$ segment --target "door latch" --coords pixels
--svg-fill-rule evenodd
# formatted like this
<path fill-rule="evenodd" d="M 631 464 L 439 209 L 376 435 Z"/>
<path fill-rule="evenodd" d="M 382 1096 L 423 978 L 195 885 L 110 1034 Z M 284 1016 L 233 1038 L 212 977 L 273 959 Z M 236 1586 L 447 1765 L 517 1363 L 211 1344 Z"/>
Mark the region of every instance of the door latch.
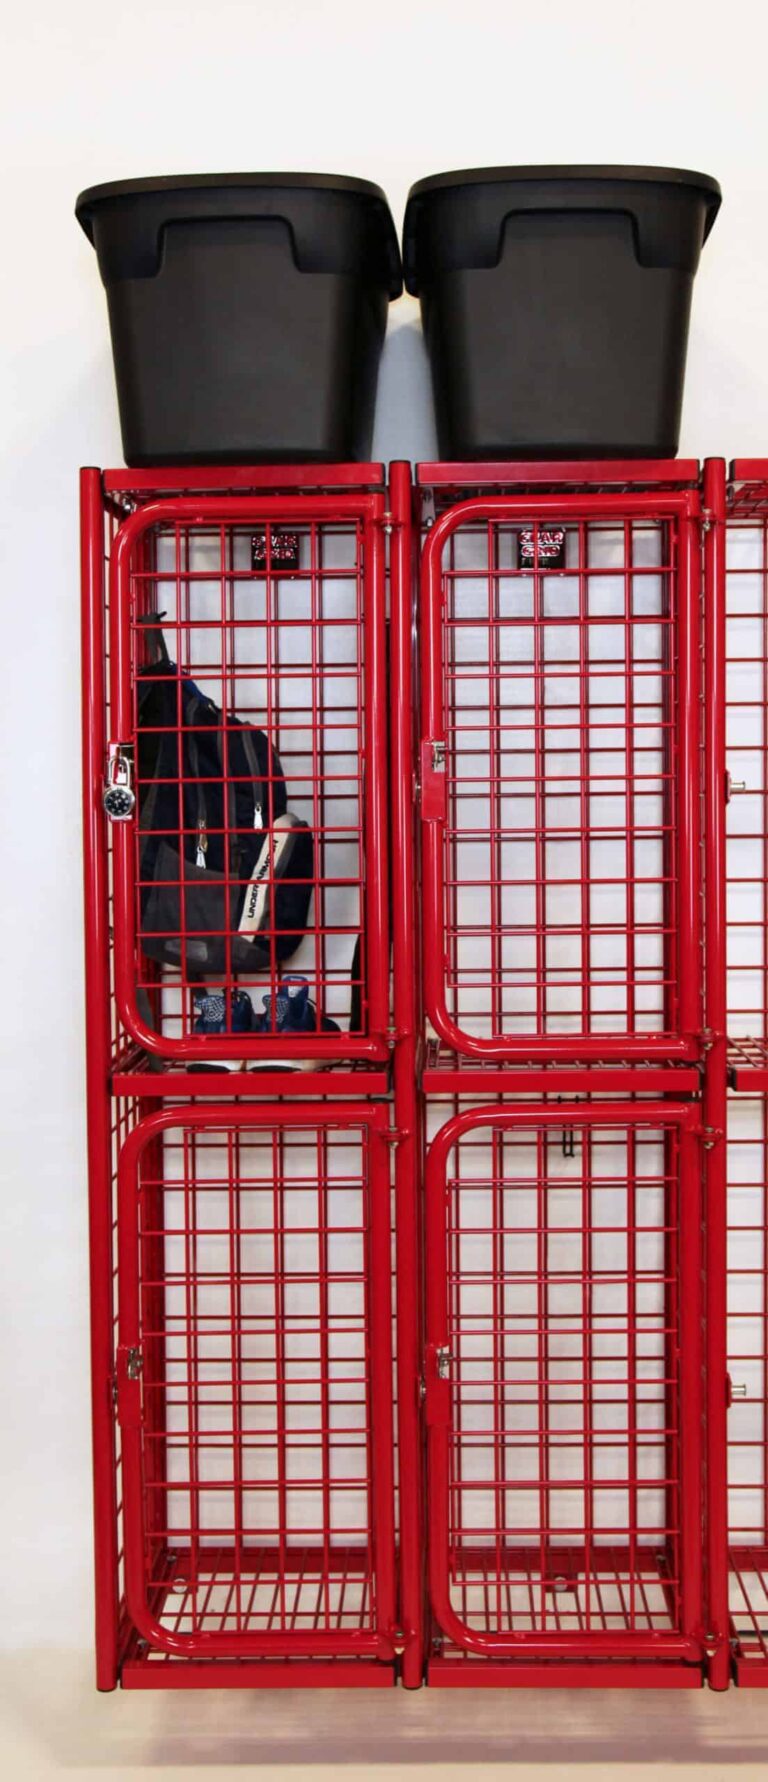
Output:
<path fill-rule="evenodd" d="M 140 1428 L 142 1420 L 142 1405 L 141 1380 L 143 1369 L 143 1355 L 140 1346 L 125 1346 L 119 1345 L 116 1357 L 116 1405 L 118 1421 L 123 1429 Z"/>
<path fill-rule="evenodd" d="M 421 794 L 422 816 L 426 821 L 444 821 L 446 813 L 446 742 L 441 739 L 423 739 L 421 746 Z"/>

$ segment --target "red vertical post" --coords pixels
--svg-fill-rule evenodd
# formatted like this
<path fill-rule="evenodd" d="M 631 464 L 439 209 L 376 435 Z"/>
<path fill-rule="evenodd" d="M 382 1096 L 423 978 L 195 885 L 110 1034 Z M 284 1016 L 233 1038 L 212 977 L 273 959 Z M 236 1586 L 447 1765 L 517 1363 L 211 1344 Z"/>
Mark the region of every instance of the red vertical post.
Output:
<path fill-rule="evenodd" d="M 396 1236 L 397 1281 L 396 1286 L 400 1533 L 400 1616 L 405 1639 L 401 1677 L 406 1687 L 418 1688 L 423 1679 L 424 1627 L 422 1454 L 420 1404 L 421 1282 L 419 1235 L 419 1167 L 421 1151 L 420 1102 L 417 1090 L 417 965 L 414 845 L 413 675 L 413 557 L 411 473 L 409 464 L 397 461 L 390 468 L 391 545 L 392 803 L 392 900 L 395 1046 L 393 1070 L 397 1143 L 395 1154 Z"/>
<path fill-rule="evenodd" d="M 361 842 L 368 854 L 365 876 L 367 886 L 366 951 L 366 993 L 368 1000 L 368 1031 L 378 1038 L 386 1035 L 388 1024 L 388 864 L 389 850 L 387 781 L 388 777 L 387 740 L 385 542 L 378 513 L 365 524 L 366 569 L 364 595 L 367 605 L 364 615 L 366 658 L 365 690 L 372 708 L 367 713 L 369 763 L 366 775 L 366 811 L 365 832 Z"/>
<path fill-rule="evenodd" d="M 711 1653 L 707 1679 L 712 1689 L 726 1689 L 729 1677 L 727 1447 L 727 1057 L 725 797 L 726 785 L 725 727 L 726 621 L 725 554 L 726 478 L 724 461 L 710 458 L 704 466 L 705 758 L 705 837 L 706 935 L 705 980 L 707 1043 L 705 1058 L 704 1107 L 707 1143 L 705 1210 L 707 1437 L 706 1442 L 708 1615 Z"/>
<path fill-rule="evenodd" d="M 701 885 L 700 780 L 701 621 L 700 614 L 701 575 L 699 529 L 697 521 L 688 511 L 681 517 L 678 538 L 677 660 L 677 691 L 678 709 L 677 732 L 678 772 L 677 822 L 678 933 L 677 950 L 679 1024 L 684 1036 L 698 1040 L 702 1024 Z"/>
<path fill-rule="evenodd" d="M 113 1350 L 111 1171 L 109 1076 L 110 1058 L 107 865 L 105 823 L 100 796 L 106 751 L 105 716 L 104 517 L 100 471 L 87 467 L 80 472 L 82 639 L 82 743 L 83 789 L 87 1134 L 89 1186 L 89 1249 L 95 1571 L 96 1687 L 111 1691 L 118 1682 L 118 1612 L 119 1604 L 115 1432 L 112 1392 Z"/>

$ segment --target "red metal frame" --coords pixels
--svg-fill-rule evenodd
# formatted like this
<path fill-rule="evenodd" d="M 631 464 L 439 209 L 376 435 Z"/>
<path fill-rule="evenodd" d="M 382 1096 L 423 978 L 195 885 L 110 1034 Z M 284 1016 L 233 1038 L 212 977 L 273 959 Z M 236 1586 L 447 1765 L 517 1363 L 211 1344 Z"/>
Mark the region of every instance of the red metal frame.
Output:
<path fill-rule="evenodd" d="M 519 1066 L 500 1061 L 457 1055 L 431 1041 L 427 1044 L 421 1079 L 424 1094 L 446 1095 L 452 1091 L 462 1096 L 560 1093 L 596 1096 L 613 1093 L 627 1094 L 633 1075 L 641 1075 L 643 1093 L 676 1095 L 697 1094 L 701 1087 L 701 1070 L 695 1065 L 654 1064 L 648 1059 L 635 1066 L 625 1060 L 612 1064 L 587 1064 L 533 1063 Z"/>
<path fill-rule="evenodd" d="M 390 1254 L 388 1112 L 376 1103 L 338 1103 L 324 1107 L 278 1108 L 267 1105 L 165 1108 L 139 1122 L 121 1148 L 118 1173 L 118 1280 L 117 1415 L 121 1433 L 126 1606 L 133 1627 L 151 1648 L 182 1659 L 368 1657 L 391 1662 L 396 1646 L 390 1275 L 375 1261 Z"/>
<path fill-rule="evenodd" d="M 432 1142 L 427 1159 L 427 1420 L 429 1440 L 430 1584 L 440 1649 L 446 1638 L 454 1666 L 466 1652 L 497 1663 L 493 1681 L 511 1681 L 520 1662 L 529 1682 L 545 1680 L 552 1661 L 624 1663 L 627 1683 L 635 1661 L 677 1661 L 682 1684 L 706 1658 L 701 1535 L 703 1407 L 702 1397 L 699 1108 L 651 1101 L 559 1106 L 514 1105 L 465 1110 L 451 1119 Z M 445 1657 L 432 1656 L 428 1679 L 435 1680 Z M 566 1160 L 552 1163 L 560 1135 Z"/>
<path fill-rule="evenodd" d="M 699 487 L 700 465 L 696 459 L 607 460 L 519 461 L 469 461 L 451 463 L 423 462 L 417 466 L 416 479 L 419 489 L 455 492 L 494 487 L 509 490 L 544 486 L 631 490 L 647 487 Z"/>
<path fill-rule="evenodd" d="M 423 1680 L 425 1611 L 423 1465 L 421 1414 L 422 1313 L 419 1186 L 423 1140 L 419 1082 L 417 903 L 415 877 L 413 782 L 414 725 L 413 720 L 414 553 L 413 506 L 410 465 L 398 462 L 389 469 L 393 531 L 390 562 L 392 714 L 392 895 L 394 1051 L 393 1080 L 397 1143 L 395 1152 L 396 1230 L 396 1297 L 398 1398 L 400 1617 L 404 1642 L 401 1677 L 406 1687 L 418 1688 Z"/>
<path fill-rule="evenodd" d="M 280 747 L 280 688 L 289 676 L 288 738 L 305 727 L 297 666 L 280 667 L 277 641 L 299 621 L 274 616 L 280 577 L 262 571 L 266 605 L 263 620 L 237 617 L 232 590 L 255 584 L 255 572 L 232 567 L 237 531 L 262 525 L 270 542 L 274 526 L 290 524 L 309 530 L 311 561 L 306 573 L 312 611 L 299 628 L 312 645 L 302 673 L 311 705 L 311 738 L 300 757 L 300 789 L 309 801 L 316 844 L 313 906 L 307 932 L 311 961 L 303 967 L 317 1010 L 334 1013 L 327 1005 L 342 977 L 327 961 L 333 929 L 323 911 L 345 880 L 334 876 L 329 858 L 342 842 L 357 848 L 354 877 L 362 902 L 358 919 L 366 964 L 362 993 L 367 1031 L 360 1037 L 346 1033 L 197 1035 L 193 1030 L 193 997 L 182 969 L 170 1021 L 150 1025 L 137 1005 L 138 990 L 150 994 L 154 979 L 137 959 L 139 831 L 136 821 L 114 824 L 115 896 L 115 993 L 120 1020 L 136 1042 L 152 1056 L 189 1063 L 276 1056 L 329 1062 L 347 1058 L 385 1060 L 388 1054 L 387 830 L 384 599 L 384 495 L 343 493 L 339 495 L 176 497 L 148 502 L 128 517 L 117 530 L 110 557 L 111 669 L 111 741 L 132 747 L 136 738 L 136 681 L 144 639 L 140 626 L 141 616 L 175 597 L 174 615 L 164 623 L 177 661 L 196 639 L 199 657 L 188 664 L 204 686 L 226 687 L 228 710 L 236 698 L 257 698 L 253 689 L 265 685 L 268 716 L 263 726 L 273 745 Z M 347 574 L 356 581 L 359 618 L 346 628 L 365 637 L 364 661 L 335 668 L 350 684 L 363 733 L 353 732 L 355 716 L 345 715 L 350 741 L 334 741 L 342 720 L 325 712 L 323 686 L 335 673 L 323 659 L 323 591 Z M 351 571 L 322 567 L 322 532 L 333 524 L 350 527 L 360 553 Z M 352 748 L 362 751 L 362 776 L 357 794 L 347 780 L 352 767 L 334 768 L 333 751 Z M 162 534 L 170 535 L 173 561 L 169 568 L 146 563 L 146 544 Z M 190 545 L 210 539 L 219 566 L 190 568 Z M 267 972 L 253 968 L 254 987 L 276 991 L 282 971 L 275 956 Z M 211 587 L 220 585 L 220 617 L 206 610 Z M 186 947 L 183 897 L 179 945 Z M 232 969 L 223 974 L 224 988 L 236 986 Z M 346 810 L 356 800 L 358 830 Z M 290 788 L 291 758 L 285 762 L 292 802 L 298 802 Z"/>
<path fill-rule="evenodd" d="M 700 836 L 699 807 L 699 493 L 693 488 L 571 492 L 453 497 L 428 531 L 422 554 L 422 642 L 421 790 L 425 1010 L 440 1039 L 453 1052 L 517 1064 L 698 1061 L 701 1055 Z M 578 558 L 563 571 L 516 568 L 510 552 L 522 526 L 538 540 L 544 524 L 569 527 Z M 621 561 L 604 568 L 587 554 L 595 534 L 612 529 L 623 543 Z M 591 902 L 603 894 L 626 899 L 625 919 L 596 922 Z M 573 918 L 549 917 L 549 900 L 571 883 L 579 906 Z M 552 878 L 549 855 L 557 841 L 579 853 L 579 865 Z M 634 552 L 640 527 L 662 540 L 660 557 L 645 563 Z M 624 847 L 624 866 L 595 866 L 595 847 Z M 651 585 L 660 604 L 645 615 L 633 589 Z M 623 777 L 598 752 L 623 749 L 629 766 Z M 520 589 L 532 605 L 523 615 L 501 608 Z M 605 967 L 595 963 L 595 932 L 617 960 Z M 580 965 L 563 969 L 560 954 L 570 934 Z M 602 809 L 624 796 L 621 820 Z M 624 1010 L 622 1026 L 609 1024 L 611 1004 Z M 474 541 L 471 563 L 456 553 L 467 539 Z M 595 675 L 606 709 L 596 712 Z M 485 837 L 491 860 L 475 858 Z M 566 765 L 549 765 L 558 747 Z"/>
<path fill-rule="evenodd" d="M 111 1114 L 108 1091 L 111 1046 L 109 1010 L 109 902 L 104 812 L 101 807 L 100 784 L 106 750 L 104 704 L 92 691 L 102 685 L 105 647 L 103 512 L 100 471 L 88 467 L 80 473 L 81 540 L 83 831 L 85 938 L 87 1140 L 88 1145 L 91 1393 L 94 1515 L 96 1681 L 98 1689 L 112 1690 L 117 1684 L 119 1596 L 115 1427 L 112 1400 L 113 1350 L 113 1266 L 111 1187 Z"/>
<path fill-rule="evenodd" d="M 101 474 L 105 494 L 127 497 L 131 502 L 137 495 L 144 499 L 164 494 L 260 492 L 272 494 L 290 491 L 305 493 L 339 490 L 384 489 L 385 471 L 382 463 L 331 465 L 185 466 L 181 468 L 154 467 L 150 469 L 106 470 Z"/>
<path fill-rule="evenodd" d="M 721 460 L 707 460 L 703 475 L 705 591 L 704 616 L 705 685 L 705 985 L 706 1047 L 704 1059 L 703 1108 L 706 1128 L 705 1229 L 707 1428 L 706 1531 L 709 1679 L 711 1688 L 726 1689 L 730 1671 L 727 1527 L 728 1519 L 727 1453 L 728 1431 L 727 1328 L 727 1080 L 726 942 L 725 749 L 726 598 L 725 573 L 726 500 L 725 466 Z"/>

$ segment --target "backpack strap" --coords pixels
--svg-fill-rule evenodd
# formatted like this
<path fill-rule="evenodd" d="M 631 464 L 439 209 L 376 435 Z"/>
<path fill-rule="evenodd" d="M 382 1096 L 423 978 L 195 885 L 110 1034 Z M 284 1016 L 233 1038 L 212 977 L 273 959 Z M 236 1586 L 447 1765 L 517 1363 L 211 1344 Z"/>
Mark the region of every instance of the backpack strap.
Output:
<path fill-rule="evenodd" d="M 165 615 L 165 611 L 153 611 L 141 616 L 138 620 L 138 624 L 145 629 L 148 660 L 151 665 L 160 665 L 164 667 L 173 668 L 165 640 L 161 622 Z"/>
<path fill-rule="evenodd" d="M 267 790 L 259 764 L 252 733 L 250 727 L 244 724 L 240 730 L 240 734 L 254 789 L 254 829 L 267 828 L 269 815 Z M 267 752 L 269 761 L 269 744 L 267 740 Z M 261 822 L 255 821 L 260 814 Z"/>
<path fill-rule="evenodd" d="M 200 777 L 200 763 L 197 737 L 194 730 L 190 729 L 186 736 L 192 773 L 196 783 L 196 801 L 198 832 L 206 828 L 207 820 L 207 807 L 205 795 L 205 789 Z M 199 703 L 196 699 L 190 702 L 188 717 L 196 717 Z M 182 750 L 182 769 L 183 767 L 183 748 Z"/>

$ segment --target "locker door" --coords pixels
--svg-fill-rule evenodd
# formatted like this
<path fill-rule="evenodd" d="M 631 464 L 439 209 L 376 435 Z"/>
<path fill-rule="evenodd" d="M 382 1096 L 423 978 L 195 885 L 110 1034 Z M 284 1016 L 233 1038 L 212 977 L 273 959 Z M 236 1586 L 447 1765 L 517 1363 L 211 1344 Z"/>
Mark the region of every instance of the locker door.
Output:
<path fill-rule="evenodd" d="M 437 1651 L 519 1660 L 674 1660 L 699 1664 L 703 1657 L 700 1151 L 696 1107 L 648 1103 L 473 1109 L 454 1116 L 432 1142 L 427 1165 L 427 1404 L 430 1523 L 429 1579 Z"/>
<path fill-rule="evenodd" d="M 186 1063 L 299 1057 L 320 1064 L 342 1059 L 384 1060 L 388 1057 L 387 762 L 383 493 L 316 495 L 167 497 L 140 506 L 118 529 L 110 556 L 111 771 L 134 780 L 135 808 L 114 823 L 115 991 L 121 1022 L 150 1055 Z M 264 782 L 265 810 L 255 801 L 244 818 L 241 794 L 254 784 L 240 764 L 240 720 L 263 734 L 282 765 L 289 813 L 278 813 L 292 847 L 303 849 L 295 877 L 311 898 L 307 921 L 278 920 L 278 847 L 287 843 L 269 813 L 277 788 Z M 236 990 L 248 991 L 265 1031 L 199 1032 L 196 997 L 202 979 L 222 990 L 226 1011 Z M 194 816 L 195 791 L 211 787 L 209 719 L 189 713 L 189 685 L 227 714 L 217 731 L 221 763 L 216 774 L 222 826 Z M 287 971 L 306 979 L 315 1022 L 300 1035 L 275 1032 L 277 989 Z M 265 832 L 264 848 L 253 868 L 267 905 L 258 937 L 242 931 L 252 870 L 246 829 Z M 158 678 L 176 692 L 177 720 L 152 728 L 142 701 Z M 173 821 L 156 822 L 158 789 L 173 801 Z M 158 663 L 160 631 L 147 618 L 159 612 L 169 662 Z M 205 748 L 207 765 L 195 772 L 193 752 Z M 308 859 L 303 825 L 313 837 Z M 148 737 L 158 752 L 148 763 Z"/>
<path fill-rule="evenodd" d="M 146 1117 L 128 1137 L 120 1157 L 118 1223 L 119 1332 L 117 1394 L 122 1446 L 126 1602 L 130 1619 L 152 1650 L 174 1657 L 392 1657 L 395 1611 L 389 1171 L 385 1108 L 340 1102 L 323 1108 L 241 1105 L 171 1108 Z M 156 1156 L 162 1143 L 162 1182 Z"/>
<path fill-rule="evenodd" d="M 421 572 L 422 681 L 421 786 L 425 1002 L 428 1016 L 443 1043 L 455 1052 L 500 1060 L 691 1060 L 701 1053 L 699 813 L 699 497 L 687 493 L 575 493 L 466 499 L 443 512 L 425 538 Z"/>

